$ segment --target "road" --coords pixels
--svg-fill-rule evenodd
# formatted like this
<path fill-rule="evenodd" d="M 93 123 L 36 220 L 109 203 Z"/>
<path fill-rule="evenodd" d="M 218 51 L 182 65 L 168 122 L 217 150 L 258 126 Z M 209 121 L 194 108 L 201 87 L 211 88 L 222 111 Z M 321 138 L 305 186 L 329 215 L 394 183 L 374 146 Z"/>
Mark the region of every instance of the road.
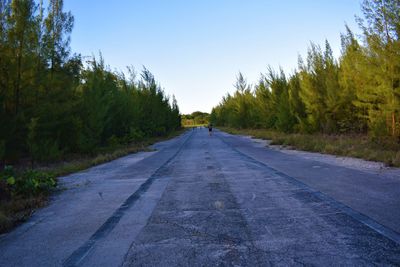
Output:
<path fill-rule="evenodd" d="M 369 173 L 309 160 L 254 145 L 250 140 L 217 131 L 210 137 L 205 129 L 195 129 L 174 139 L 154 145 L 157 151 L 134 154 L 60 179 L 63 189 L 53 196 L 48 206 L 36 212 L 29 221 L 18 227 L 12 232 L 0 237 L 0 266 L 233 266 L 346 265 L 366 266 L 371 265 L 400 266 L 400 179 L 376 175 Z"/>

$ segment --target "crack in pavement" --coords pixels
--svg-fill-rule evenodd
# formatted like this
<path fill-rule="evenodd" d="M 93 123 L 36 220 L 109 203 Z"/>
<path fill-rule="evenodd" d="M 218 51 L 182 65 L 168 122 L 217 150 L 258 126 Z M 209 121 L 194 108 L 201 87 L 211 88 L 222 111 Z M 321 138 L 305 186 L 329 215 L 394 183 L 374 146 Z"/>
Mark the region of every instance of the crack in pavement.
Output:
<path fill-rule="evenodd" d="M 118 161 L 96 170 L 92 185 L 78 190 L 68 190 L 14 234 L 0 244 L 0 266 L 77 266 L 202 266 L 335 265 L 375 265 L 400 266 L 400 245 L 345 212 L 336 199 L 349 203 L 335 196 L 334 201 L 312 188 L 324 191 L 313 183 L 313 179 L 333 187 L 334 190 L 342 190 L 343 183 L 335 183 L 336 179 L 356 181 L 352 188 L 365 178 L 351 170 L 342 169 L 330 174 L 321 168 L 307 172 L 315 163 L 306 162 L 260 148 L 256 148 L 237 137 L 227 137 L 218 131 L 210 138 L 207 131 L 202 129 L 185 134 L 161 146 L 162 150 L 140 162 L 133 155 L 128 159 L 138 163 L 119 169 Z M 371 190 L 365 190 L 366 203 L 375 204 L 369 199 Z M 24 232 L 29 224 L 39 220 L 40 224 Z M 288 171 L 291 177 L 267 165 Z M 298 181 L 294 177 L 307 181 L 309 187 Z M 385 200 L 397 201 L 391 193 Z M 388 203 L 391 212 L 395 205 Z M 81 179 L 93 174 L 89 171 Z M 387 185 L 378 190 L 388 189 Z M 354 197 L 363 197 L 361 193 Z M 394 223 L 397 217 L 393 216 Z"/>
<path fill-rule="evenodd" d="M 233 263 L 238 264 L 243 261 L 244 256 L 255 265 L 261 266 L 260 251 L 254 244 L 246 219 L 241 213 L 238 204 L 227 183 L 221 169 L 212 153 L 205 153 L 209 156 L 205 160 L 201 177 L 198 182 L 202 188 L 211 194 L 204 199 L 186 199 L 183 206 L 175 202 L 174 195 L 179 196 L 181 190 L 187 191 L 191 189 L 178 186 L 195 182 L 188 177 L 189 181 L 183 181 L 178 174 L 186 172 L 180 170 L 176 171 L 159 201 L 145 227 L 143 227 L 138 239 L 133 242 L 129 250 L 129 255 L 124 257 L 124 266 L 147 264 L 151 265 L 156 263 L 145 262 L 144 258 L 154 260 L 158 257 L 153 254 L 160 250 L 159 246 L 178 246 L 177 250 L 183 260 L 191 262 L 194 256 L 191 248 L 187 246 L 179 248 L 183 242 L 188 242 L 196 247 L 208 244 L 219 247 L 215 253 L 222 253 Z M 220 227 L 229 222 L 225 231 L 215 231 L 215 225 L 209 222 L 216 222 Z M 200 249 L 200 257 L 205 257 L 210 263 L 213 257 Z M 207 203 L 213 204 L 206 209 L 195 209 L 199 206 Z M 208 143 L 201 145 L 201 149 L 208 149 Z M 164 235 L 158 236 L 154 234 L 158 231 L 163 231 Z M 187 154 L 182 154 L 176 161 L 182 160 Z M 151 253 L 149 247 L 155 247 Z M 191 144 L 187 147 L 196 146 Z M 173 208 L 170 212 L 169 207 Z M 244 255 L 243 250 L 247 251 Z M 191 167 L 187 166 L 185 170 Z"/>
<path fill-rule="evenodd" d="M 193 135 L 193 131 L 185 140 L 182 144 L 172 156 L 157 169 L 134 193 L 127 198 L 124 202 L 104 223 L 84 244 L 77 249 L 64 261 L 63 266 L 79 266 L 84 259 L 86 258 L 97 242 L 101 239 L 105 238 L 114 228 L 118 224 L 120 220 L 128 209 L 133 206 L 136 201 L 147 191 L 154 181 L 162 176 L 164 170 L 180 152 L 190 139 Z"/>
<path fill-rule="evenodd" d="M 367 226 L 371 229 L 379 233 L 398 244 L 400 244 L 400 234 L 393 230 L 381 224 L 369 217 L 359 212 L 336 200 L 321 192 L 314 190 L 307 185 L 297 179 L 277 170 L 239 150 L 230 144 L 222 138 L 216 134 L 217 137 L 231 149 L 237 153 L 243 158 L 251 162 L 263 167 L 277 175 L 288 180 L 288 181 L 302 189 L 303 189 L 308 193 L 323 201 L 325 201 L 334 207 L 340 210 L 354 219 Z"/>

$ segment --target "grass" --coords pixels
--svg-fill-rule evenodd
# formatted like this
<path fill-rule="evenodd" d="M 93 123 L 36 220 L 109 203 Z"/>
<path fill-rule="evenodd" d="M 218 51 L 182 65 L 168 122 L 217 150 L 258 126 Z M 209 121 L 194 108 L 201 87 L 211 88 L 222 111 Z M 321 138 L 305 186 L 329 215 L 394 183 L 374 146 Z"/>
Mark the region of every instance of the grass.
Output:
<path fill-rule="evenodd" d="M 373 161 L 382 162 L 389 166 L 393 166 L 400 167 L 400 144 L 389 138 L 379 142 L 375 142 L 365 135 L 334 135 L 312 134 L 300 134 L 296 133 L 292 134 L 288 134 L 276 131 L 263 129 L 238 129 L 222 127 L 221 130 L 234 134 L 249 135 L 261 139 L 272 140 L 271 145 L 279 145 L 288 146 L 295 149 L 336 155 L 353 157 Z"/>
<path fill-rule="evenodd" d="M 129 145 L 123 146 L 102 148 L 98 154 L 92 156 L 70 155 L 70 159 L 62 162 L 58 162 L 48 165 L 37 166 L 35 170 L 56 177 L 80 171 L 118 158 L 132 153 L 136 153 L 140 151 L 152 151 L 149 147 L 152 144 L 175 137 L 183 133 L 187 129 L 182 129 L 164 137 L 149 138 L 139 143 L 133 143 Z M 46 192 L 38 194 L 33 194 L 29 196 L 18 194 L 7 194 L 5 182 L 0 180 L 0 234 L 10 231 L 15 226 L 29 218 L 37 208 L 43 207 L 48 201 L 48 197 L 52 192 Z M 18 166 L 16 173 L 20 176 L 25 172 L 28 166 Z"/>
<path fill-rule="evenodd" d="M 148 138 L 143 141 L 129 144 L 130 145 L 122 145 L 107 147 L 100 148 L 96 154 L 91 156 L 75 155 L 71 155 L 68 160 L 57 162 L 49 165 L 45 165 L 37 166 L 36 169 L 38 170 L 52 173 L 56 177 L 65 175 L 83 170 L 88 168 L 94 166 L 122 157 L 126 155 L 143 151 L 151 151 L 149 146 L 155 143 L 175 137 L 187 130 L 183 128 L 172 133 L 166 136 L 158 137 L 154 137 Z"/>
<path fill-rule="evenodd" d="M 16 197 L 9 201 L 3 201 L 0 205 L 0 233 L 6 232 L 12 229 L 13 227 L 26 220 L 33 214 L 34 210 L 45 205 L 47 203 L 48 197 L 47 195 L 40 195 L 38 196 L 30 197 L 26 198 L 22 197 Z"/>

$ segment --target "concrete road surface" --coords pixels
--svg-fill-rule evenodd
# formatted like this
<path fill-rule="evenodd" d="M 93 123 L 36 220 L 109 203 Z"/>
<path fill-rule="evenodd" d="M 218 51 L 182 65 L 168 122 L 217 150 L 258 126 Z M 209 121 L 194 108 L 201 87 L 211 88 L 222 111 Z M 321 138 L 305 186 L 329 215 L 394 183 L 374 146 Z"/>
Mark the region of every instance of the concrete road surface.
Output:
<path fill-rule="evenodd" d="M 211 138 L 205 129 L 196 129 L 172 140 L 156 144 L 157 152 L 138 153 L 60 179 L 64 190 L 55 195 L 48 206 L 36 212 L 30 220 L 10 233 L 0 237 L 0 266 L 244 266 L 287 266 L 308 265 L 339 266 L 400 266 L 400 178 L 387 177 L 313 161 L 257 146 L 250 140 L 217 131 Z"/>

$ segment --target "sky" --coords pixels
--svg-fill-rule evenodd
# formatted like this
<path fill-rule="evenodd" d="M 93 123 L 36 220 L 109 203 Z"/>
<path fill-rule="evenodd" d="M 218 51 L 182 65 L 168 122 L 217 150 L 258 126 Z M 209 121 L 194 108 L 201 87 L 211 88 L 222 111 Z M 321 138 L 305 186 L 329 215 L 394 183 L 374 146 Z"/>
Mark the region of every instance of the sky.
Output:
<path fill-rule="evenodd" d="M 175 95 L 182 114 L 187 114 L 196 111 L 211 112 L 212 107 L 217 105 L 225 94 L 235 90 L 233 85 L 240 70 L 250 83 L 256 83 L 261 74 L 266 72 L 268 65 L 276 69 L 280 67 L 287 73 L 291 73 L 296 68 L 299 55 L 305 56 L 311 41 L 324 46 L 325 38 L 329 41 L 336 56 L 340 55 L 340 33 L 345 31 L 345 23 L 354 31 L 359 32 L 354 15 L 360 15 L 360 0 L 131 0 L 64 0 L 64 10 L 71 11 L 75 19 L 74 28 L 71 35 L 71 51 L 86 56 L 98 55 L 101 51 L 107 65 L 114 70 L 125 71 L 127 66 L 132 66 L 139 72 L 143 66 L 150 70 L 168 95 Z"/>

